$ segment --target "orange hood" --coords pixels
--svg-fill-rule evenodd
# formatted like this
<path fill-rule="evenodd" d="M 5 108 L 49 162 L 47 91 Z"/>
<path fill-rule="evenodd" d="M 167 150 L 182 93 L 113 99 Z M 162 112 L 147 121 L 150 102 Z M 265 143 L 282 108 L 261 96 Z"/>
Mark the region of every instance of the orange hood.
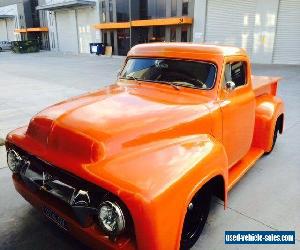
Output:
<path fill-rule="evenodd" d="M 27 130 L 26 134 L 42 146 L 52 150 L 59 151 L 81 159 L 84 162 L 97 161 L 101 158 L 107 158 L 125 148 L 153 142 L 157 140 L 172 138 L 192 134 L 211 133 L 211 125 L 209 111 L 203 104 L 211 100 L 207 97 L 190 93 L 182 89 L 178 91 L 167 85 L 142 83 L 141 85 L 122 83 L 118 85 L 112 85 L 102 90 L 87 94 L 59 103 L 44 110 L 36 115 L 31 121 Z"/>

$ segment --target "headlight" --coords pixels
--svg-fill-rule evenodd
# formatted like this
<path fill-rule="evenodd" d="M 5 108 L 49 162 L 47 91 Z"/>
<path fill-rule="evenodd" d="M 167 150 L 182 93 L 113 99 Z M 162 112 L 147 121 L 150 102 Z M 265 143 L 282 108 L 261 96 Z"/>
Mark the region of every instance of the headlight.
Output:
<path fill-rule="evenodd" d="M 8 167 L 9 167 L 11 171 L 15 173 L 19 171 L 23 163 L 23 161 L 19 154 L 15 151 L 11 149 L 7 151 L 7 161 Z"/>
<path fill-rule="evenodd" d="M 125 218 L 121 208 L 120 207 L 117 203 L 109 201 L 105 201 L 100 204 L 98 213 L 98 217 L 99 223 L 103 231 L 110 235 L 117 235 L 124 231 L 125 227 Z"/>

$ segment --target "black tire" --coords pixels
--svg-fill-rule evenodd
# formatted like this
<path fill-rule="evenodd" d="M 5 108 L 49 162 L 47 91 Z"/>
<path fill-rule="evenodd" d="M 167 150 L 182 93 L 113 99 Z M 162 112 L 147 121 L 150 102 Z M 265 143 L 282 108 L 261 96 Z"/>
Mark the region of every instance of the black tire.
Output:
<path fill-rule="evenodd" d="M 2 51 L 2 47 L 0 47 L 0 53 Z"/>
<path fill-rule="evenodd" d="M 196 242 L 199 238 L 202 232 L 206 222 L 209 213 L 211 198 L 211 193 L 207 188 L 203 188 L 195 195 L 190 204 L 188 208 L 186 213 L 183 227 L 182 232 L 180 249 L 183 250 L 190 249 Z"/>
<path fill-rule="evenodd" d="M 265 155 L 266 155 L 270 154 L 273 150 L 277 140 L 279 129 L 279 123 L 277 119 L 277 121 L 274 129 L 273 140 L 271 150 L 265 153 Z"/>

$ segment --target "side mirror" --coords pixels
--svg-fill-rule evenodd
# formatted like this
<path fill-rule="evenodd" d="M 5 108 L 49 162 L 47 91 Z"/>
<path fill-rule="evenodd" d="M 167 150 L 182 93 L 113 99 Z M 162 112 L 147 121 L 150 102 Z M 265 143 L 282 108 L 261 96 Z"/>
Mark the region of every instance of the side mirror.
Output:
<path fill-rule="evenodd" d="M 225 86 L 227 91 L 231 92 L 232 91 L 236 88 L 234 87 L 236 87 L 234 82 L 232 81 L 227 81 Z"/>

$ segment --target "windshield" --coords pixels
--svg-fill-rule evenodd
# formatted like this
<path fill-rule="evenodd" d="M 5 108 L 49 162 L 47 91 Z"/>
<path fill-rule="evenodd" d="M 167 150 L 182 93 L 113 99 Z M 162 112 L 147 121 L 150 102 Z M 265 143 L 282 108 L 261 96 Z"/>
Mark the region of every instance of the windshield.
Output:
<path fill-rule="evenodd" d="M 215 79 L 216 71 L 216 65 L 206 62 L 201 62 L 167 59 L 139 58 L 129 58 L 126 64 L 120 75 L 120 78 L 124 78 L 132 80 L 136 80 L 158 82 L 170 84 L 174 85 L 179 86 L 202 89 L 209 89 L 213 88 Z"/>

